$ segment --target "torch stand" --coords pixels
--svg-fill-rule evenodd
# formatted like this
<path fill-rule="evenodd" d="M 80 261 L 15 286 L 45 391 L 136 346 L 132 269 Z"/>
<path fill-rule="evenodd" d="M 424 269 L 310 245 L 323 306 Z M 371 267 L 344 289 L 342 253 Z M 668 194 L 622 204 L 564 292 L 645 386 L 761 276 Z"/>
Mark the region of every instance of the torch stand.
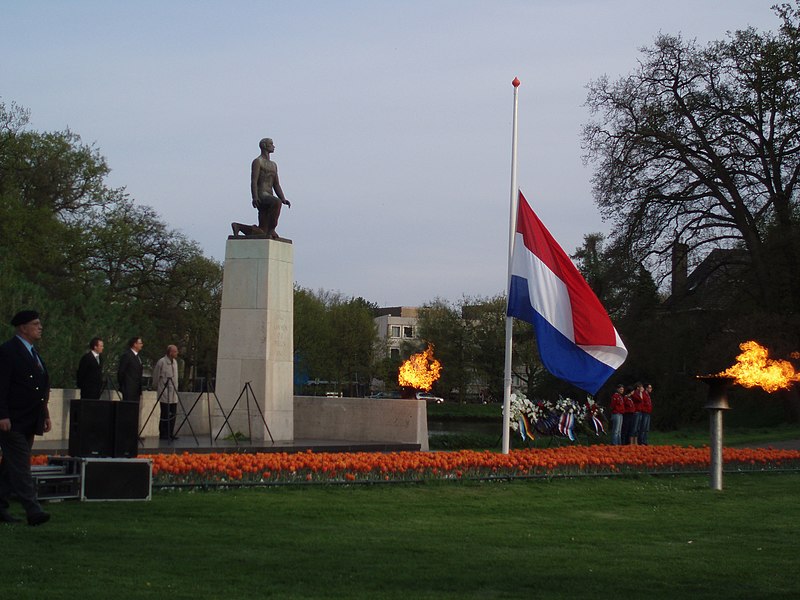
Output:
<path fill-rule="evenodd" d="M 710 487 L 715 490 L 723 490 L 723 411 L 730 409 L 727 397 L 727 389 L 733 382 L 733 378 L 711 376 L 709 377 L 700 377 L 709 387 L 708 400 L 704 408 L 709 409 L 710 425 L 711 462 L 710 467 Z"/>

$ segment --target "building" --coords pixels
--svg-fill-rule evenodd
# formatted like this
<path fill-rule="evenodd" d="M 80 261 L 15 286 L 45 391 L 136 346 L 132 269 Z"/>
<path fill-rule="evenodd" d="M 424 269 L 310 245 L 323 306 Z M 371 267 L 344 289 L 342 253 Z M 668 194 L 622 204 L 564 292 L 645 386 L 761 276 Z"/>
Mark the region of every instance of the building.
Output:
<path fill-rule="evenodd" d="M 401 358 L 401 347 L 403 342 L 412 342 L 418 339 L 418 307 L 386 307 L 377 309 L 374 319 L 376 326 L 379 340 L 385 344 L 389 357 Z"/>

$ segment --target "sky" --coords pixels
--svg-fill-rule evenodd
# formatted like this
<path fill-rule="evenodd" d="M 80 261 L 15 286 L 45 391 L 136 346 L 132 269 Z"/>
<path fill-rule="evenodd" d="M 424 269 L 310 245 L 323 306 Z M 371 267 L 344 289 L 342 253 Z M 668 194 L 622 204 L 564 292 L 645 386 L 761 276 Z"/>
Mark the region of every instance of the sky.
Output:
<path fill-rule="evenodd" d="M 257 215 L 250 203 L 250 166 L 262 137 L 273 137 L 281 185 L 292 206 L 282 212 L 277 232 L 293 242 L 295 283 L 305 288 L 362 297 L 381 306 L 417 306 L 438 299 L 455 302 L 504 294 L 507 271 L 513 101 L 512 79 L 519 77 L 518 187 L 567 253 L 573 253 L 587 233 L 610 233 L 591 196 L 592 165 L 584 165 L 580 130 L 592 118 L 585 105 L 587 83 L 605 75 L 614 81 L 635 69 L 640 48 L 651 44 L 660 31 L 705 43 L 725 38 L 726 32 L 750 27 L 774 31 L 780 22 L 770 8 L 777 0 L 348 0 L 244 1 L 0 0 L 0 101 L 29 108 L 33 131 L 71 130 L 100 151 L 112 170 L 107 183 L 124 188 L 136 203 L 153 207 L 167 224 L 198 243 L 205 255 L 223 262 L 231 222 L 256 223 Z"/>

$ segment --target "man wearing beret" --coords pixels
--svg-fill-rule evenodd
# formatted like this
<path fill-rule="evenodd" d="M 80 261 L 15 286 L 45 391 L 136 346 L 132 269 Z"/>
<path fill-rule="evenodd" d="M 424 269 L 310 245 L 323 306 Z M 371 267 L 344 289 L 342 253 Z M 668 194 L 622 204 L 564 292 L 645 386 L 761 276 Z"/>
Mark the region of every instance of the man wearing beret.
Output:
<path fill-rule="evenodd" d="M 16 313 L 10 324 L 16 328 L 16 335 L 0 347 L 0 448 L 3 454 L 0 464 L 0 522 L 12 523 L 21 521 L 8 512 L 10 495 L 14 494 L 25 508 L 28 525 L 39 525 L 48 521 L 51 515 L 43 511 L 38 501 L 30 466 L 34 436 L 48 432 L 51 428 L 48 406 L 50 388 L 47 370 L 34 345 L 42 337 L 42 324 L 37 311 L 27 310 Z"/>

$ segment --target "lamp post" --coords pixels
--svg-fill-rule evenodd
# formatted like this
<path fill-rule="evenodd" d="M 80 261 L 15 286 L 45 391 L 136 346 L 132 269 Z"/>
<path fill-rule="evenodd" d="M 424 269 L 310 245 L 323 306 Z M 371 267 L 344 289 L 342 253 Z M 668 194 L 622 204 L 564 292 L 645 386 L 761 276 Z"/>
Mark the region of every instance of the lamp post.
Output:
<path fill-rule="evenodd" d="M 711 462 L 710 469 L 710 487 L 715 490 L 722 490 L 723 470 L 723 411 L 730 410 L 727 396 L 727 392 L 734 379 L 729 377 L 711 375 L 697 377 L 709 386 L 707 402 L 704 408 L 709 409 L 710 427 Z"/>

